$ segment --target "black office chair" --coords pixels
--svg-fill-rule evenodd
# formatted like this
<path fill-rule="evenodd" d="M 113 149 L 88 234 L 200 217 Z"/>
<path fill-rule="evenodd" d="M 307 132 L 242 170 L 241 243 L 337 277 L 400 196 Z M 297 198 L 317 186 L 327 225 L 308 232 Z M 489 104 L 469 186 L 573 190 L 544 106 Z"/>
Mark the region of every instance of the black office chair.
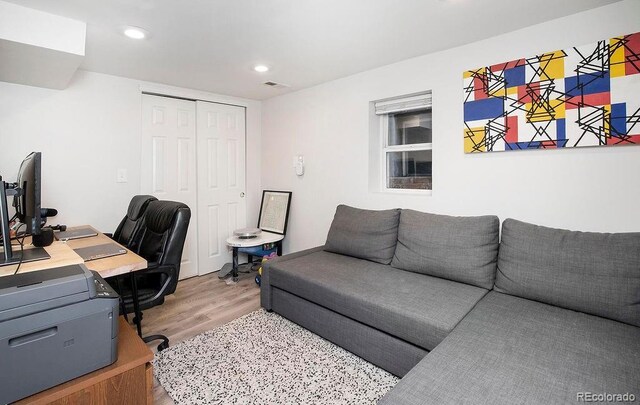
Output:
<path fill-rule="evenodd" d="M 134 238 L 136 234 L 140 229 L 144 215 L 149 203 L 153 201 L 157 201 L 156 197 L 148 195 L 137 195 L 132 198 L 128 208 L 127 213 L 120 223 L 111 237 L 115 241 L 128 248 L 133 249 Z"/>
<path fill-rule="evenodd" d="M 139 331 L 142 318 L 141 311 L 164 303 L 164 297 L 175 292 L 178 280 L 183 249 L 191 214 L 189 207 L 182 203 L 170 201 L 150 201 L 140 228 L 136 233 L 133 250 L 148 261 L 147 269 L 130 273 L 131 279 L 131 289 L 121 289 L 120 293 L 123 297 L 125 312 L 135 312 L 135 321 Z M 158 351 L 168 347 L 168 339 L 160 334 L 143 338 L 146 342 L 159 339 L 164 341 L 158 347 Z"/>
<path fill-rule="evenodd" d="M 148 195 L 136 195 L 131 200 L 128 207 L 127 213 L 121 221 L 113 234 L 105 233 L 108 236 L 120 244 L 131 250 L 135 250 L 135 239 L 136 233 L 140 230 L 144 218 L 144 214 L 148 206 L 151 201 L 157 201 L 156 197 Z M 122 291 L 122 276 L 107 278 L 107 282 L 117 291 Z M 121 311 L 128 322 L 127 312 L 124 306 L 124 302 L 121 300 Z"/>

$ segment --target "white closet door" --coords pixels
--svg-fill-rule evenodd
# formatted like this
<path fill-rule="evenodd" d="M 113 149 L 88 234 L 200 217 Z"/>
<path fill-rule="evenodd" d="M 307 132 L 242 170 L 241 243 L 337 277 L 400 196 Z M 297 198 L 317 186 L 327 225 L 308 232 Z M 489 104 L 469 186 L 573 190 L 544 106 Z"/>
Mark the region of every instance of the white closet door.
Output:
<path fill-rule="evenodd" d="M 183 253 L 180 274 L 180 279 L 191 277 L 198 274 L 197 230 L 198 226 L 197 205 L 196 122 L 196 103 L 192 101 L 149 95 L 142 95 L 142 149 L 141 172 L 141 190 L 143 194 L 151 194 L 162 200 L 170 200 L 182 202 L 191 208 L 191 219 Z"/>
<path fill-rule="evenodd" d="M 226 244 L 226 240 L 236 229 L 246 227 L 245 170 L 245 107 L 197 101 L 197 153 L 198 167 L 199 269 L 200 275 L 219 270 L 224 264 L 231 261 L 231 254 Z"/>

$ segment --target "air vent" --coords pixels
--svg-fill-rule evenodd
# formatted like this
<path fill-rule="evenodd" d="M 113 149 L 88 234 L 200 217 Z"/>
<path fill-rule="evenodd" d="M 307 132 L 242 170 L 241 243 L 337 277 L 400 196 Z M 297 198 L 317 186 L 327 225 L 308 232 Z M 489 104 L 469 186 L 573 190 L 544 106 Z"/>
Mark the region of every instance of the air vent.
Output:
<path fill-rule="evenodd" d="M 268 81 L 269 82 L 265 82 L 264 85 L 276 88 L 287 88 L 291 86 L 285 84 Z"/>

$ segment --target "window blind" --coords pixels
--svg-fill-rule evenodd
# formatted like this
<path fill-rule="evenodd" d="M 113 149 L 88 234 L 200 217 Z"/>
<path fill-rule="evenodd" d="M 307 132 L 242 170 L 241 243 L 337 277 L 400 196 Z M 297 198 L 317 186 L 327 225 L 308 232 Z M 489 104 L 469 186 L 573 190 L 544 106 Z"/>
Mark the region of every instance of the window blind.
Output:
<path fill-rule="evenodd" d="M 432 102 L 431 92 L 423 93 L 423 94 L 377 101 L 374 104 L 376 115 L 381 115 L 393 113 L 413 111 L 416 110 L 431 108 Z"/>

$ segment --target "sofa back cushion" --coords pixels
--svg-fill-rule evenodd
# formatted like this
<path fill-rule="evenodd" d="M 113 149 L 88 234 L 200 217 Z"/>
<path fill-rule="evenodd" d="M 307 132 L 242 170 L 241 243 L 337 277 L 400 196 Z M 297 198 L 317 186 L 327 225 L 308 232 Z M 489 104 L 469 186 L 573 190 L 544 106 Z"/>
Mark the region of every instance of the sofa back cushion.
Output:
<path fill-rule="evenodd" d="M 570 231 L 539 226 L 507 218 L 503 224 L 495 290 L 509 294 L 640 326 L 640 233 L 599 233 Z"/>
<path fill-rule="evenodd" d="M 324 249 L 330 252 L 337 253 L 364 259 L 388 265 L 392 259 L 396 246 L 400 209 L 395 209 L 379 211 L 359 209 L 339 204 L 329 231 Z"/>
<path fill-rule="evenodd" d="M 393 267 L 461 282 L 489 289 L 493 286 L 495 275 L 499 241 L 499 220 L 496 216 L 458 217 L 426 213 L 405 209 L 401 211 L 398 233 L 398 241 L 393 259 L 391 263 Z"/>

